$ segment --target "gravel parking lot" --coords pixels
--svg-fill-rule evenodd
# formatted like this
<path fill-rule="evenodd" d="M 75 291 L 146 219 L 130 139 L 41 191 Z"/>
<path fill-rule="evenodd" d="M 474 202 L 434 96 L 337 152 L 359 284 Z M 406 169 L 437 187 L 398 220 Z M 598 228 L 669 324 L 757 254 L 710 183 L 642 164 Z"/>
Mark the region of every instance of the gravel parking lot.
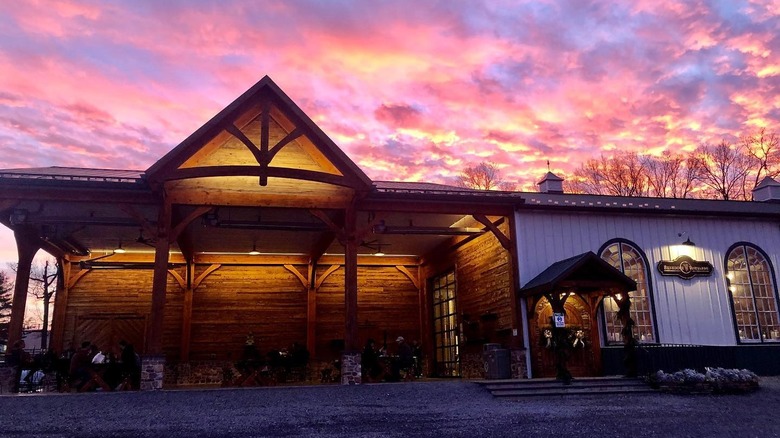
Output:
<path fill-rule="evenodd" d="M 0 397 L 0 436 L 80 437 L 304 437 L 330 437 L 353 436 L 384 437 L 420 436 L 439 437 L 511 437 L 597 436 L 602 437 L 765 437 L 780 436 L 780 378 L 764 378 L 760 391 L 747 395 L 696 395 L 643 394 L 612 396 L 577 396 L 500 401 L 471 381 L 431 381 L 353 386 L 278 387 L 110 393 L 9 395 Z"/>

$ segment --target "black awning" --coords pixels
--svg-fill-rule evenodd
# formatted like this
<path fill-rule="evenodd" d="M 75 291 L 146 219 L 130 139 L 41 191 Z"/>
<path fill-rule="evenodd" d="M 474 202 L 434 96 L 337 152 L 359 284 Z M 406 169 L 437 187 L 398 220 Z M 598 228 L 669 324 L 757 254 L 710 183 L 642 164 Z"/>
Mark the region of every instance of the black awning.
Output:
<path fill-rule="evenodd" d="M 591 251 L 563 260 L 554 263 L 527 283 L 520 290 L 520 296 L 535 296 L 556 290 L 571 289 L 576 289 L 580 291 L 597 290 L 611 290 L 618 289 L 624 292 L 636 290 L 636 282 L 603 260 Z"/>

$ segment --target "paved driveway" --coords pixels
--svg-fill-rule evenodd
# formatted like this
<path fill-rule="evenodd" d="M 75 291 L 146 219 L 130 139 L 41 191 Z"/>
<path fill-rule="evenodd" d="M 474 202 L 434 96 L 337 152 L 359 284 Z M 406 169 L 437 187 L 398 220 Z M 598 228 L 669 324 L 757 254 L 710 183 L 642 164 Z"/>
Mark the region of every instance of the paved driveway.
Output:
<path fill-rule="evenodd" d="M 730 396 L 686 396 L 659 394 L 526 399 L 518 401 L 496 400 L 473 382 L 439 381 L 352 386 L 287 387 L 119 393 L 20 395 L 0 397 L 0 436 L 85 437 L 225 437 L 248 436 L 330 437 L 353 436 L 384 437 L 424 436 L 435 437 L 651 437 L 721 437 L 780 437 L 780 378 L 762 380 L 762 389 L 750 395 Z"/>

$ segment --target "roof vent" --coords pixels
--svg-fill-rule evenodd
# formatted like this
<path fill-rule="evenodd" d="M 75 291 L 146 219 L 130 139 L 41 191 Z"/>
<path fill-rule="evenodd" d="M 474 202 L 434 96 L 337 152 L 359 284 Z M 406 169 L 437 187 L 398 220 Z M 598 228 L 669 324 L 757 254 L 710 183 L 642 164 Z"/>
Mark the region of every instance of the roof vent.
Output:
<path fill-rule="evenodd" d="M 780 202 L 780 183 L 772 178 L 767 176 L 752 190 L 753 200 L 760 202 Z"/>
<path fill-rule="evenodd" d="M 563 179 L 548 171 L 541 181 L 538 182 L 539 191 L 540 193 L 563 194 Z"/>

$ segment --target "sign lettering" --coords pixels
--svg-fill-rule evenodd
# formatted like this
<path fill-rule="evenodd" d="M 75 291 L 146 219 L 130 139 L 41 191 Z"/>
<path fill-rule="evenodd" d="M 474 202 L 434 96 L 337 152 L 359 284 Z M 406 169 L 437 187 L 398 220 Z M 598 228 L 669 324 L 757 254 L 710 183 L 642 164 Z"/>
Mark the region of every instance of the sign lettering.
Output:
<path fill-rule="evenodd" d="M 681 256 L 671 261 L 660 261 L 657 266 L 658 270 L 662 275 L 669 276 L 677 276 L 684 279 L 690 279 L 696 276 L 708 276 L 712 275 L 713 269 L 713 265 L 707 261 L 697 261 L 688 256 Z"/>

